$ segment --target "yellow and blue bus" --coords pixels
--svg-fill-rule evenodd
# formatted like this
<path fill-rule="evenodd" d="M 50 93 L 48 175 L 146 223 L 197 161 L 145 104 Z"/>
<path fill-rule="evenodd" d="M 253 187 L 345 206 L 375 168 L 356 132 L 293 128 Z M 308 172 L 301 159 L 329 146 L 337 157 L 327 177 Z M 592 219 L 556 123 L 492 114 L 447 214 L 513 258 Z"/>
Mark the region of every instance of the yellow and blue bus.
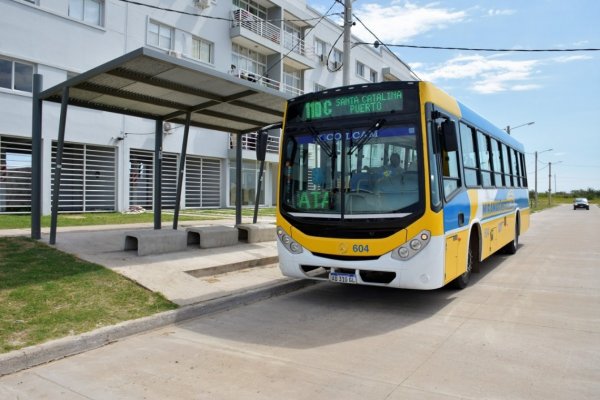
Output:
<path fill-rule="evenodd" d="M 292 277 L 346 283 L 416 289 L 435 289 L 450 283 L 463 289 L 481 261 L 501 249 L 512 254 L 518 249 L 520 235 L 528 229 L 530 213 L 523 146 L 511 136 L 432 84 L 425 82 L 383 82 L 371 84 L 348 86 L 311 93 L 289 100 L 286 110 L 281 141 L 277 212 L 277 226 L 279 265 L 283 274 Z"/>

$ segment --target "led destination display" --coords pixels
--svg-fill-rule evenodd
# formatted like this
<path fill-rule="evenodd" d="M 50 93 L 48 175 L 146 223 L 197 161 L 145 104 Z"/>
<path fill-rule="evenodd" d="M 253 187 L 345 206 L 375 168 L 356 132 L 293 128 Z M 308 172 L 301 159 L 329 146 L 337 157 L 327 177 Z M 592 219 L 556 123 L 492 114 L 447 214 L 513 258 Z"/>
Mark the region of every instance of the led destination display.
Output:
<path fill-rule="evenodd" d="M 364 93 L 353 95 L 347 95 L 336 97 L 327 98 L 322 100 L 316 100 L 305 103 L 302 115 L 302 119 L 306 121 L 327 118 L 332 118 L 346 116 L 353 116 L 362 114 L 381 113 L 403 110 L 403 90 L 387 90 L 387 91 Z"/>

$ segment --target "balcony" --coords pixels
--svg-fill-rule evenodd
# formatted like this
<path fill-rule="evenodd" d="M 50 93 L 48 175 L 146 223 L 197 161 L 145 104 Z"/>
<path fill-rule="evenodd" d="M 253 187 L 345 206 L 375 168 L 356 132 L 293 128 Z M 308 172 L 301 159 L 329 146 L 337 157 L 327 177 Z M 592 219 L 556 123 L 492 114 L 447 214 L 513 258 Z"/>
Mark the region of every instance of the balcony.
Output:
<path fill-rule="evenodd" d="M 281 41 L 281 28 L 268 22 L 245 10 L 235 8 L 232 12 L 232 27 L 231 34 L 232 38 L 239 37 L 245 38 L 255 43 L 263 46 L 271 50 L 271 52 L 279 52 Z M 248 44 L 241 40 L 240 44 L 248 47 Z"/>
<path fill-rule="evenodd" d="M 230 33 L 232 40 L 244 47 L 253 48 L 257 45 L 262 47 L 262 50 L 256 50 L 261 53 L 266 54 L 285 53 L 288 64 L 298 69 L 315 68 L 314 61 L 308 56 L 311 51 L 306 45 L 305 41 L 296 34 L 281 29 L 281 27 L 264 20 L 253 14 L 243 9 L 236 8 L 232 12 L 232 27 Z"/>
<path fill-rule="evenodd" d="M 301 89 L 270 78 L 266 76 L 261 76 L 253 72 L 241 69 L 236 69 L 231 71 L 232 75 L 238 78 L 253 82 L 259 85 L 264 86 L 276 90 L 281 90 L 287 93 L 294 95 L 300 95 L 305 92 Z"/>

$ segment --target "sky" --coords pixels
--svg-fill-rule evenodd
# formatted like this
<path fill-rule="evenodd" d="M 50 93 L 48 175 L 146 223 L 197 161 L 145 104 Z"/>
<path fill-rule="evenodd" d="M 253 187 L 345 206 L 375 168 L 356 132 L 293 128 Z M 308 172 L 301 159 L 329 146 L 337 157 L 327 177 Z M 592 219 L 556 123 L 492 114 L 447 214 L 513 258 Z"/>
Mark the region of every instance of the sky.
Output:
<path fill-rule="evenodd" d="M 592 188 L 600 191 L 600 51 L 556 52 L 495 52 L 451 50 L 415 49 L 389 46 L 421 79 L 432 82 L 501 128 L 512 126 L 511 134 L 525 146 L 530 190 L 535 186 L 535 153 L 538 153 L 538 193 L 547 192 L 550 184 L 553 192 Z M 594 0 L 486 0 L 443 0 L 439 1 L 403 0 L 355 0 L 352 11 L 384 44 L 472 48 L 513 49 L 549 49 L 600 48 L 600 1 Z M 357 21 L 351 32 L 363 42 L 372 42 L 376 39 Z M 331 6 L 334 0 L 306 0 L 308 5 L 323 13 Z M 330 12 L 343 12 L 343 6 L 338 3 Z"/>

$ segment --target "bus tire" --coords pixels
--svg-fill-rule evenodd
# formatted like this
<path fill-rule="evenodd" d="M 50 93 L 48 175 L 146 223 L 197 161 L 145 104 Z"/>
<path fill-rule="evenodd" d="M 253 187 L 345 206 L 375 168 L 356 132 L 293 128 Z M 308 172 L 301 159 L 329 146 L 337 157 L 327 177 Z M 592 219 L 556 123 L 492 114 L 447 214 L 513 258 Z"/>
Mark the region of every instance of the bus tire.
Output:
<path fill-rule="evenodd" d="M 462 290 L 467 287 L 470 280 L 471 275 L 474 270 L 478 270 L 478 243 L 473 234 L 470 239 L 467 256 L 467 263 L 466 270 L 463 274 L 459 276 L 452 282 L 452 286 L 456 289 Z"/>
<path fill-rule="evenodd" d="M 513 255 L 517 252 L 518 248 L 519 236 L 520 232 L 520 228 L 519 226 L 520 224 L 518 216 L 517 216 L 515 228 L 515 234 L 513 240 L 506 245 L 503 250 L 506 254 Z"/>

